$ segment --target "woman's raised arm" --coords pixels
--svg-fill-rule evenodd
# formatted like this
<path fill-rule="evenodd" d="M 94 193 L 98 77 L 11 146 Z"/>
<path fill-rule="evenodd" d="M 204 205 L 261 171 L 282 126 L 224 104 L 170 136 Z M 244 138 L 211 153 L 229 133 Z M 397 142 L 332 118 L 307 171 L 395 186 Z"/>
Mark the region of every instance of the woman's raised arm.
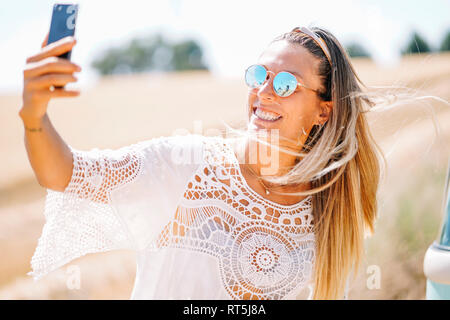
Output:
<path fill-rule="evenodd" d="M 74 97 L 79 95 L 79 91 L 63 89 L 63 86 L 70 82 L 74 82 L 78 80 L 72 73 L 81 71 L 80 67 L 66 59 L 56 57 L 71 50 L 77 41 L 71 37 L 66 37 L 47 46 L 48 34 L 39 52 L 27 58 L 24 70 L 23 103 L 19 113 L 24 125 L 25 132 L 24 139 L 29 160 L 38 181 L 41 186 L 57 191 L 64 191 L 71 178 L 73 167 L 73 157 L 70 149 L 57 132 L 51 123 L 47 113 L 47 109 L 50 99 L 58 97 Z"/>

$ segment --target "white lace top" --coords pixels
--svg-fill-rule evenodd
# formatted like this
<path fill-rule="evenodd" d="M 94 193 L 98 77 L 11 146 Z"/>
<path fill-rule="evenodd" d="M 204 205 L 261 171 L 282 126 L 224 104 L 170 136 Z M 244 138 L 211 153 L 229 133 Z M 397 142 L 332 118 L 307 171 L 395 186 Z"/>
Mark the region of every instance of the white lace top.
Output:
<path fill-rule="evenodd" d="M 295 205 L 286 206 L 267 200 L 250 188 L 243 177 L 232 144 L 234 140 L 217 137 L 193 135 L 154 138 L 115 150 L 110 149 L 82 151 L 71 148 L 74 155 L 74 168 L 71 180 L 64 193 L 48 189 L 45 206 L 46 223 L 31 262 L 33 271 L 28 273 L 37 279 L 87 253 L 100 252 L 117 249 L 137 250 L 137 273 L 131 299 L 294 299 L 311 297 L 312 289 L 311 279 L 315 257 L 311 195 Z"/>

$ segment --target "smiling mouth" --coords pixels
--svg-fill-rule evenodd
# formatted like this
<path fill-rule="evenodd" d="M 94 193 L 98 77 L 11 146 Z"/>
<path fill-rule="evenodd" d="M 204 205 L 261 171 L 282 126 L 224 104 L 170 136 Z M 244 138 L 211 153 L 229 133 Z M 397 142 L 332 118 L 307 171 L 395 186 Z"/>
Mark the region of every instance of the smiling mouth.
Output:
<path fill-rule="evenodd" d="M 282 118 L 282 116 L 278 114 L 271 112 L 264 111 L 260 108 L 256 107 L 253 107 L 252 110 L 252 114 L 256 116 L 256 118 L 260 120 L 274 122 Z"/>

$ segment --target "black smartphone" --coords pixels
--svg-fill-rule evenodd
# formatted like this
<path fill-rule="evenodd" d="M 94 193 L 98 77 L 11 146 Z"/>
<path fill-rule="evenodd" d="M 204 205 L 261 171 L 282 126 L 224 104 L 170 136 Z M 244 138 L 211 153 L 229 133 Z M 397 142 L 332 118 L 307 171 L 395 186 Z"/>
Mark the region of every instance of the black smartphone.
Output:
<path fill-rule="evenodd" d="M 47 45 L 67 36 L 74 36 L 75 32 L 76 21 L 78 12 L 78 4 L 54 4 L 53 9 L 50 28 Z M 59 57 L 64 58 L 70 60 L 71 56 L 71 51 L 70 51 L 59 56 Z"/>

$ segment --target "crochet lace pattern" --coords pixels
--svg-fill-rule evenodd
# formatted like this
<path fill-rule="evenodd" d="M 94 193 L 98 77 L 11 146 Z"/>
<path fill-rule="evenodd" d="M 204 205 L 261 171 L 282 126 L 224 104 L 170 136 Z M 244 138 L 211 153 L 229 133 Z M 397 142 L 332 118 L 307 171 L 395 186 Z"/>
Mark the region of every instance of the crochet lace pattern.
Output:
<path fill-rule="evenodd" d="M 112 191 L 134 181 L 141 173 L 144 156 L 141 150 L 143 145 L 148 142 L 141 142 L 116 150 L 95 148 L 89 151 L 80 151 L 69 146 L 73 155 L 73 171 L 71 180 L 63 193 L 47 189 L 47 194 L 44 213 L 46 221 L 36 249 L 31 261 L 33 271 L 28 273 L 36 280 L 74 259 L 89 253 L 104 252 L 132 247 L 131 240 L 113 209 L 110 196 Z"/>
<path fill-rule="evenodd" d="M 188 182 L 186 191 L 178 207 L 174 218 L 164 229 L 153 248 L 174 247 L 199 251 L 217 258 L 223 285 L 233 299 L 282 299 L 307 285 L 311 277 L 314 261 L 314 249 L 313 218 L 311 208 L 311 195 L 294 205 L 286 206 L 275 203 L 264 198 L 254 191 L 247 185 L 230 145 L 224 139 L 210 139 L 205 148 L 204 163 Z"/>

